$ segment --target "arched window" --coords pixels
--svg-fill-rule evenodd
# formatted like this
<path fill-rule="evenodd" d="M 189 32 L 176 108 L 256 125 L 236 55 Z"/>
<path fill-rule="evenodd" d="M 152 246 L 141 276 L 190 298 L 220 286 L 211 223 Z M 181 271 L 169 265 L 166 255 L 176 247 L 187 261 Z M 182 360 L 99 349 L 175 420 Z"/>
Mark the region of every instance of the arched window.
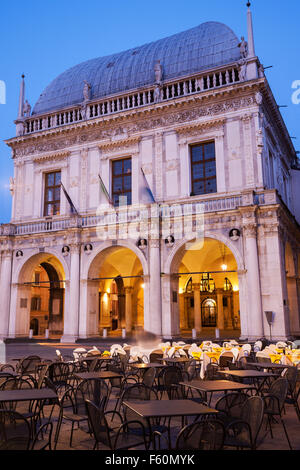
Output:
<path fill-rule="evenodd" d="M 210 292 L 210 293 L 214 292 L 215 288 L 215 284 L 214 280 L 209 273 L 203 273 L 202 276 L 200 283 L 200 291 L 203 292 Z"/>
<path fill-rule="evenodd" d="M 192 293 L 193 291 L 192 281 L 192 277 L 191 276 L 186 285 L 185 292 L 188 293 Z"/>

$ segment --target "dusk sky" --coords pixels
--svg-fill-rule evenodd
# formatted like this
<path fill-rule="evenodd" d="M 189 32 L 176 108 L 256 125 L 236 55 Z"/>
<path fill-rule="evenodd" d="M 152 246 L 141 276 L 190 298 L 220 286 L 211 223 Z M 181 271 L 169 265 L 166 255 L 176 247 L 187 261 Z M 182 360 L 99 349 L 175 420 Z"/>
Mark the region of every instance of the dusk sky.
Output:
<path fill-rule="evenodd" d="M 246 7 L 247 0 L 192 0 L 185 2 L 178 0 L 168 0 L 145 2 L 134 0 L 116 0 L 110 3 L 99 0 L 31 0 L 21 0 L 5 1 L 1 2 L 1 47 L 0 80 L 6 83 L 6 104 L 0 104 L 0 149 L 1 161 L 0 184 L 0 223 L 10 222 L 11 200 L 9 189 L 9 177 L 13 175 L 13 165 L 10 149 L 2 140 L 15 136 L 15 121 L 17 114 L 21 75 L 25 73 L 26 96 L 32 107 L 46 86 L 58 75 L 67 69 L 86 60 L 115 53 L 151 42 L 191 28 L 207 21 L 216 21 L 224 23 L 230 27 L 238 37 L 247 36 Z M 293 82 L 300 79 L 299 42 L 299 30 L 300 4 L 299 0 L 254 0 L 251 7 L 253 16 L 256 53 L 265 67 L 274 66 L 266 70 L 266 74 L 278 105 L 287 105 L 281 112 L 294 143 L 296 150 L 300 150 L 300 104 L 292 104 Z"/>

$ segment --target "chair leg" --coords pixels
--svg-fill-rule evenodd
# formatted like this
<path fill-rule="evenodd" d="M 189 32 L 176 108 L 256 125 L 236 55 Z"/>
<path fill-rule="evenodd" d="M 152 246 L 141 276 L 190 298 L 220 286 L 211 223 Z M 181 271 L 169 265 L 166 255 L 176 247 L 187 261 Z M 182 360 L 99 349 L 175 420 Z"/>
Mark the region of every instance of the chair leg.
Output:
<path fill-rule="evenodd" d="M 280 417 L 282 425 L 283 425 L 284 430 L 289 446 L 290 450 L 292 450 L 292 448 L 288 435 L 285 424 L 282 418 L 283 417 Z"/>

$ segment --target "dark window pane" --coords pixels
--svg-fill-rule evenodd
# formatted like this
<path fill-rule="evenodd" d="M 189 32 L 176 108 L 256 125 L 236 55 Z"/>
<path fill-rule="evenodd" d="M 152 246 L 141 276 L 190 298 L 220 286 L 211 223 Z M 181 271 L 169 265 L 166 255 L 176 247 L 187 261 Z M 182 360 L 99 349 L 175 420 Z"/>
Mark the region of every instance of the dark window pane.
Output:
<path fill-rule="evenodd" d="M 215 158 L 215 147 L 214 143 L 208 143 L 204 145 L 204 151 L 205 159 Z"/>
<path fill-rule="evenodd" d="M 113 192 L 118 192 L 122 191 L 122 177 L 118 177 L 113 179 Z"/>
<path fill-rule="evenodd" d="M 118 161 L 113 162 L 113 174 L 116 175 L 121 175 L 122 173 L 122 160 L 118 160 Z"/>
<path fill-rule="evenodd" d="M 199 164 L 197 164 L 192 166 L 193 172 L 193 179 L 196 179 L 203 178 L 204 174 L 203 169 L 203 165 Z"/>
<path fill-rule="evenodd" d="M 203 181 L 199 181 L 194 183 L 194 193 L 197 194 L 203 194 L 204 192 L 204 183 Z"/>
<path fill-rule="evenodd" d="M 60 200 L 60 186 L 59 188 L 55 188 L 55 200 L 58 201 Z"/>
<path fill-rule="evenodd" d="M 192 147 L 192 161 L 194 162 L 202 160 L 202 152 L 203 154 L 202 147 Z"/>
<path fill-rule="evenodd" d="M 55 178 L 54 173 L 51 173 L 47 175 L 47 186 L 53 186 L 54 184 L 55 179 L 53 178 Z"/>
<path fill-rule="evenodd" d="M 124 173 L 126 174 L 131 173 L 131 159 L 126 159 L 128 160 L 124 160 Z"/>
<path fill-rule="evenodd" d="M 131 188 L 131 176 L 124 176 L 124 190 L 130 190 Z"/>
<path fill-rule="evenodd" d="M 51 202 L 52 201 L 54 200 L 53 190 L 51 189 L 49 189 L 47 193 L 47 201 Z"/>
<path fill-rule="evenodd" d="M 55 175 L 55 184 L 58 185 L 60 184 L 61 180 L 61 172 L 57 172 Z"/>

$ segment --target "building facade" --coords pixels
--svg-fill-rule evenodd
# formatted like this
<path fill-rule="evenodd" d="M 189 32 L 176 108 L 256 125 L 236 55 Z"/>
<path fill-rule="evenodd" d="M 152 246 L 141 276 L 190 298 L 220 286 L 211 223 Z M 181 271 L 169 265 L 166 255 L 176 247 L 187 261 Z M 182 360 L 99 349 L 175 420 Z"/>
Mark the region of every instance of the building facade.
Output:
<path fill-rule="evenodd" d="M 165 338 L 204 333 L 214 329 L 236 331 L 240 338 L 249 340 L 271 335 L 266 312 L 272 312 L 272 338 L 284 339 L 300 334 L 300 256 L 299 167 L 295 150 L 254 48 L 251 10 L 247 8 L 247 41 L 240 39 L 225 25 L 212 22 L 135 49 L 86 62 L 64 72 L 47 87 L 32 110 L 25 97 L 24 76 L 21 85 L 19 111 L 16 123 L 16 136 L 5 142 L 11 147 L 15 173 L 11 180 L 12 206 L 11 223 L 0 226 L 0 289 L 2 301 L 0 320 L 0 338 L 14 338 L 45 334 L 65 342 L 99 336 L 138 333 L 143 330 Z"/>

